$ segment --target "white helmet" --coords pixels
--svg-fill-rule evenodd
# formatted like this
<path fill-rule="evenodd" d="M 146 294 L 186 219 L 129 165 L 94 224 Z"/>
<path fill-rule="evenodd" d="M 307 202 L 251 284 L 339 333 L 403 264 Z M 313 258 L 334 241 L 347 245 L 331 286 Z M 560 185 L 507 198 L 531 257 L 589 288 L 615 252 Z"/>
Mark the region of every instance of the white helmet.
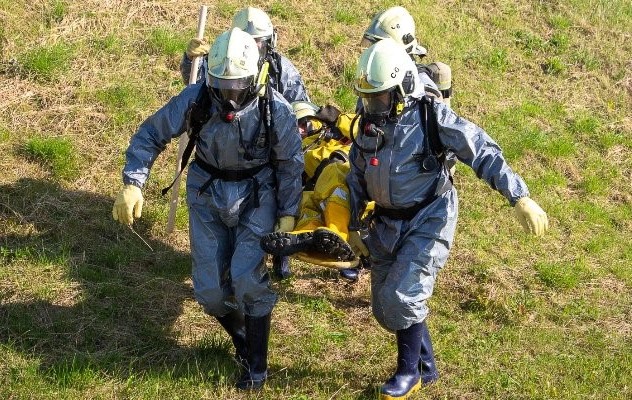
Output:
<path fill-rule="evenodd" d="M 391 38 L 401 45 L 405 47 L 407 53 L 411 55 L 425 56 L 427 52 L 423 46 L 419 45 L 415 37 L 415 23 L 413 18 L 405 8 L 397 6 L 388 9 L 376 15 L 373 19 L 363 35 L 361 46 L 366 47 L 382 39 Z"/>
<path fill-rule="evenodd" d="M 404 49 L 392 39 L 388 38 L 379 41 L 363 51 L 359 60 L 356 71 L 356 80 L 354 87 L 356 94 L 361 97 L 365 112 L 369 114 L 385 116 L 392 115 L 395 106 L 403 107 L 404 99 L 414 92 L 417 73 L 416 65 Z M 400 108 L 397 113 L 401 112 Z"/>
<path fill-rule="evenodd" d="M 255 86 L 255 79 L 258 73 L 258 66 L 259 54 L 253 37 L 238 28 L 233 28 L 218 36 L 212 45 L 208 57 L 208 70 L 207 85 L 224 100 L 233 102 L 237 105 L 241 105 L 254 90 Z"/>
<path fill-rule="evenodd" d="M 307 117 L 315 117 L 317 112 L 320 110 L 320 107 L 310 102 L 304 101 L 296 101 L 292 103 L 292 107 L 295 114 L 297 120 Z"/>
<path fill-rule="evenodd" d="M 276 44 L 276 32 L 272 23 L 268 15 L 263 10 L 252 7 L 246 7 L 237 12 L 233 18 L 232 27 L 236 27 L 250 34 L 254 38 L 260 40 L 267 41 L 270 47 L 274 48 Z"/>
<path fill-rule="evenodd" d="M 296 101 L 292 103 L 292 107 L 298 122 L 298 127 L 302 138 L 323 132 L 324 124 L 319 120 L 316 117 L 317 112 L 320 111 L 320 107 L 308 101 Z"/>

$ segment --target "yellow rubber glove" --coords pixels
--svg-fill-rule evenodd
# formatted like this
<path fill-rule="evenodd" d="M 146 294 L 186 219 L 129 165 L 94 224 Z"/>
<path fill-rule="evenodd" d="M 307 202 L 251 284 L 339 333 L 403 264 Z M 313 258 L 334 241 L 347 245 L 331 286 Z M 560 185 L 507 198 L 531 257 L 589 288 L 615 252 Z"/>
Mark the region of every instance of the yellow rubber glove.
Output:
<path fill-rule="evenodd" d="M 547 215 L 537 203 L 528 197 L 523 197 L 518 200 L 515 205 L 515 213 L 520 223 L 526 232 L 535 234 L 537 236 L 543 235 L 548 228 L 548 219 Z"/>
<path fill-rule="evenodd" d="M 192 38 L 189 42 L 186 50 L 186 54 L 189 59 L 194 59 L 192 58 L 203 56 L 209 53 L 210 49 L 210 45 L 206 41 L 205 39 Z"/>
<path fill-rule="evenodd" d="M 112 212 L 113 219 L 118 221 L 124 224 L 129 225 L 133 223 L 135 218 L 140 218 L 144 201 L 141 189 L 133 185 L 129 184 L 124 186 L 120 193 L 118 195 L 115 201 Z"/>
<path fill-rule="evenodd" d="M 279 218 L 275 226 L 275 231 L 278 232 L 290 232 L 294 230 L 295 224 L 295 217 L 291 216 L 284 216 Z"/>
<path fill-rule="evenodd" d="M 366 246 L 363 242 L 360 235 L 359 231 L 350 231 L 349 233 L 348 242 L 354 252 L 357 256 L 369 256 L 369 252 Z"/>

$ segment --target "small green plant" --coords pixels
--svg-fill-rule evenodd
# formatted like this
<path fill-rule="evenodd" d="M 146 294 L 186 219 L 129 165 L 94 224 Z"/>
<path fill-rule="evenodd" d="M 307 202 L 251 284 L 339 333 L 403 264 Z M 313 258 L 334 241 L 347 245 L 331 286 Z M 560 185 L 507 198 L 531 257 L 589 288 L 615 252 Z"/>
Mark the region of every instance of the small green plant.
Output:
<path fill-rule="evenodd" d="M 269 16 L 275 16 L 283 20 L 290 20 L 295 14 L 292 8 L 292 4 L 288 4 L 279 1 L 275 1 L 271 6 L 268 12 Z"/>
<path fill-rule="evenodd" d="M 568 17 L 559 15 L 557 14 L 553 14 L 555 15 L 550 16 L 549 21 L 550 25 L 555 28 L 558 29 L 565 29 L 569 28 L 572 24 L 572 22 Z"/>
<path fill-rule="evenodd" d="M 561 59 L 557 57 L 553 57 L 546 61 L 542 66 L 543 71 L 547 74 L 552 75 L 560 75 L 565 71 L 566 67 L 564 63 Z"/>
<path fill-rule="evenodd" d="M 506 49 L 494 49 L 488 56 L 486 60 L 486 65 L 492 69 L 501 72 L 506 71 L 509 65 L 508 55 Z"/>
<path fill-rule="evenodd" d="M 339 33 L 337 33 L 332 36 L 331 41 L 331 42 L 334 47 L 340 46 L 338 45 L 344 44 L 347 40 L 347 36 L 343 35 Z"/>
<path fill-rule="evenodd" d="M 514 33 L 516 39 L 516 43 L 520 45 L 524 49 L 530 53 L 536 52 L 543 49 L 545 44 L 544 40 L 532 33 L 524 31 L 518 31 Z"/>
<path fill-rule="evenodd" d="M 54 23 L 61 23 L 68 10 L 68 6 L 65 1 L 57 0 L 52 2 L 51 7 L 46 19 L 47 26 L 51 26 Z"/>
<path fill-rule="evenodd" d="M 121 41 L 115 34 L 109 34 L 103 37 L 93 39 L 90 46 L 99 51 L 104 51 L 115 54 L 119 54 L 122 50 Z"/>
<path fill-rule="evenodd" d="M 334 16 L 334 20 L 340 23 L 347 24 L 354 24 L 358 22 L 359 18 L 351 9 L 347 8 L 339 8 L 335 10 Z"/>
<path fill-rule="evenodd" d="M 547 286 L 556 289 L 571 289 L 576 287 L 581 281 L 587 273 L 587 269 L 582 260 L 578 260 L 574 262 L 554 262 L 556 263 L 543 262 L 537 263 L 534 268 L 538 272 L 538 276 L 543 283 Z"/>
<path fill-rule="evenodd" d="M 357 98 L 352 88 L 345 86 L 341 86 L 335 91 L 334 96 L 335 103 L 339 104 L 343 110 L 353 110 L 356 104 Z"/>
<path fill-rule="evenodd" d="M 560 53 L 566 50 L 569 46 L 570 41 L 568 36 L 566 34 L 559 32 L 555 32 L 549 40 L 549 45 L 554 48 L 556 52 Z"/>
<path fill-rule="evenodd" d="M 221 17 L 228 19 L 232 19 L 239 9 L 239 8 L 232 4 L 224 2 L 220 2 L 215 6 L 217 7 L 217 11 Z"/>
<path fill-rule="evenodd" d="M 603 177 L 598 175 L 592 175 L 585 176 L 583 180 L 580 183 L 580 187 L 588 194 L 594 195 L 599 194 L 605 194 L 610 186 L 610 182 Z"/>
<path fill-rule="evenodd" d="M 117 124 L 123 124 L 130 123 L 136 115 L 138 108 L 142 106 L 147 100 L 147 96 L 143 94 L 143 91 L 129 84 L 119 84 L 96 92 L 96 97 L 107 109 L 112 115 L 112 117 Z"/>
<path fill-rule="evenodd" d="M 8 263 L 13 262 L 11 261 L 17 260 L 26 259 L 30 257 L 32 253 L 29 247 L 11 247 L 0 246 L 0 259 Z"/>
<path fill-rule="evenodd" d="M 0 126 L 0 143 L 4 142 L 9 140 L 11 135 L 9 130 L 2 126 Z"/>
<path fill-rule="evenodd" d="M 48 46 L 43 46 L 35 47 L 19 58 L 20 63 L 25 74 L 37 80 L 44 81 L 50 81 L 55 79 L 69 69 L 71 60 L 73 56 L 73 50 L 71 46 L 63 42 Z"/>
<path fill-rule="evenodd" d="M 595 134 L 599 131 L 601 127 L 601 123 L 599 119 L 593 116 L 589 115 L 581 115 L 572 121 L 571 127 L 571 131 L 576 134 L 582 134 L 586 135 L 591 136 Z"/>
<path fill-rule="evenodd" d="M 593 71 L 599 69 L 602 65 L 601 59 L 597 57 L 593 54 L 586 50 L 582 50 L 577 52 L 573 53 L 572 58 L 577 65 L 582 68 L 588 71 Z"/>
<path fill-rule="evenodd" d="M 72 142 L 66 138 L 44 138 L 40 137 L 29 140 L 26 145 L 26 153 L 35 159 L 41 162 L 51 169 L 51 171 L 55 177 L 63 179 L 69 179 L 74 177 L 78 174 L 77 156 Z"/>
<path fill-rule="evenodd" d="M 545 154 L 554 157 L 560 157 L 571 156 L 575 154 L 577 149 L 575 141 L 571 137 L 567 136 L 560 136 L 552 138 L 544 145 L 543 152 Z"/>
<path fill-rule="evenodd" d="M 187 43 L 186 40 L 177 35 L 175 32 L 165 28 L 157 28 L 152 30 L 148 39 L 149 50 L 156 54 L 162 54 L 170 56 L 175 56 L 181 54 L 186 48 Z"/>
<path fill-rule="evenodd" d="M 602 134 L 599 138 L 599 144 L 603 150 L 609 149 L 617 145 L 626 145 L 626 139 L 625 135 L 619 132 L 607 131 L 602 133 Z M 628 138 L 627 142 L 629 147 L 632 147 L 632 138 Z M 0 133 L 0 139 L 2 136 Z"/>
<path fill-rule="evenodd" d="M 321 50 L 310 41 L 305 41 L 298 46 L 293 48 L 288 51 L 289 54 L 296 55 L 300 55 L 306 58 L 311 59 L 318 59 L 321 55 Z"/>

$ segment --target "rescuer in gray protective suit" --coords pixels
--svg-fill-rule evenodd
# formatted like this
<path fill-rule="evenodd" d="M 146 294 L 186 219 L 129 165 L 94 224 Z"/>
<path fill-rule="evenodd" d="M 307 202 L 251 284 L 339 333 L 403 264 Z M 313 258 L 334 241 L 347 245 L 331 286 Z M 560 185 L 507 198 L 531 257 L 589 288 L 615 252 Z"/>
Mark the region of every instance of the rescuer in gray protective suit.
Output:
<path fill-rule="evenodd" d="M 290 103 L 297 101 L 309 101 L 309 97 L 300 73 L 290 60 L 278 52 L 276 48 L 277 40 L 277 32 L 269 17 L 263 10 L 252 7 L 246 7 L 236 13 L 232 21 L 232 27 L 236 27 L 252 35 L 256 42 L 260 52 L 261 62 L 266 61 L 270 62 L 269 80 L 273 87 Z M 192 59 L 198 56 L 204 56 L 208 53 L 209 45 L 203 40 L 192 38 L 181 61 L 180 69 L 184 82 L 188 84 L 191 69 Z M 205 77 L 206 63 L 202 63 L 198 77 L 198 82 Z"/>
<path fill-rule="evenodd" d="M 427 300 L 431 296 L 437 275 L 445 263 L 453 240 L 458 215 L 458 201 L 445 160 L 445 153 L 449 151 L 475 171 L 476 175 L 504 196 L 515 209 L 519 221 L 527 231 L 541 236 L 549 226 L 545 212 L 531 199 L 525 182 L 507 164 L 498 145 L 479 127 L 456 114 L 449 106 L 426 97 L 414 63 L 402 48 L 391 39 L 383 39 L 364 51 L 357 65 L 355 91 L 363 99 L 359 126 L 350 153 L 351 170 L 346 180 L 350 191 L 351 217 L 348 240 L 356 254 L 370 255 L 372 304 L 373 313 L 379 323 L 396 334 L 398 353 L 396 373 L 380 388 L 381 399 L 403 399 L 422 385 L 438 379 L 429 333 L 425 321 L 428 314 Z M 368 229 L 368 236 L 364 242 L 357 231 L 361 228 L 360 219 L 366 203 L 372 200 L 377 204 Z"/>
<path fill-rule="evenodd" d="M 257 45 L 251 36 L 236 27 L 218 36 L 209 51 L 207 84 L 190 85 L 144 122 L 130 141 L 123 173 L 124 188 L 116 199 L 113 210 L 113 218 L 127 225 L 140 217 L 143 199 L 141 190 L 147 179 L 153 162 L 169 142 L 186 130 L 188 114 L 194 114 L 192 103 L 204 104 L 203 95 L 208 97 L 209 119 L 203 124 L 195 141 L 195 158 L 188 170 L 186 187 L 188 204 L 193 286 L 196 299 L 208 314 L 215 317 L 231 336 L 243 372 L 236 386 L 241 389 L 260 388 L 267 377 L 267 353 L 271 314 L 278 296 L 271 290 L 263 253 L 259 243 L 261 237 L 274 229 L 288 231 L 293 229 L 298 212 L 302 185 L 301 176 L 304 166 L 296 119 L 290 105 L 280 94 L 257 78 L 259 74 Z"/>
<path fill-rule="evenodd" d="M 267 61 L 270 66 L 268 79 L 274 89 L 281 93 L 290 104 L 297 101 L 309 101 L 309 97 L 301 75 L 291 61 L 277 51 L 276 47 L 277 41 L 277 32 L 269 17 L 263 10 L 252 7 L 245 7 L 236 13 L 232 22 L 232 27 L 236 27 L 250 34 L 255 40 L 259 49 L 260 63 Z M 205 56 L 209 50 L 209 45 L 203 40 L 192 38 L 181 61 L 180 69 L 184 82 L 188 85 L 192 61 L 195 56 Z M 289 258 L 285 256 L 273 256 L 273 269 L 276 275 L 281 278 L 286 278 L 290 276 Z M 204 60 L 199 70 L 197 82 L 203 80 L 206 75 L 207 64 Z"/>

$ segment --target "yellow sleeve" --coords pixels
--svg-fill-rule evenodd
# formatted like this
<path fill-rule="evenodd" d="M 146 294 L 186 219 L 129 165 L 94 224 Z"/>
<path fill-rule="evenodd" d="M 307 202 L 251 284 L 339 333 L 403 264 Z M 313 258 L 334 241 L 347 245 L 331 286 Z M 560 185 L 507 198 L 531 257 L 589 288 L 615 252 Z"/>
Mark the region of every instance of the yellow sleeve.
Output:
<path fill-rule="evenodd" d="M 336 121 L 336 126 L 341 132 L 347 138 L 351 139 L 350 131 L 353 120 L 357 114 L 349 113 L 347 114 L 341 114 Z"/>

